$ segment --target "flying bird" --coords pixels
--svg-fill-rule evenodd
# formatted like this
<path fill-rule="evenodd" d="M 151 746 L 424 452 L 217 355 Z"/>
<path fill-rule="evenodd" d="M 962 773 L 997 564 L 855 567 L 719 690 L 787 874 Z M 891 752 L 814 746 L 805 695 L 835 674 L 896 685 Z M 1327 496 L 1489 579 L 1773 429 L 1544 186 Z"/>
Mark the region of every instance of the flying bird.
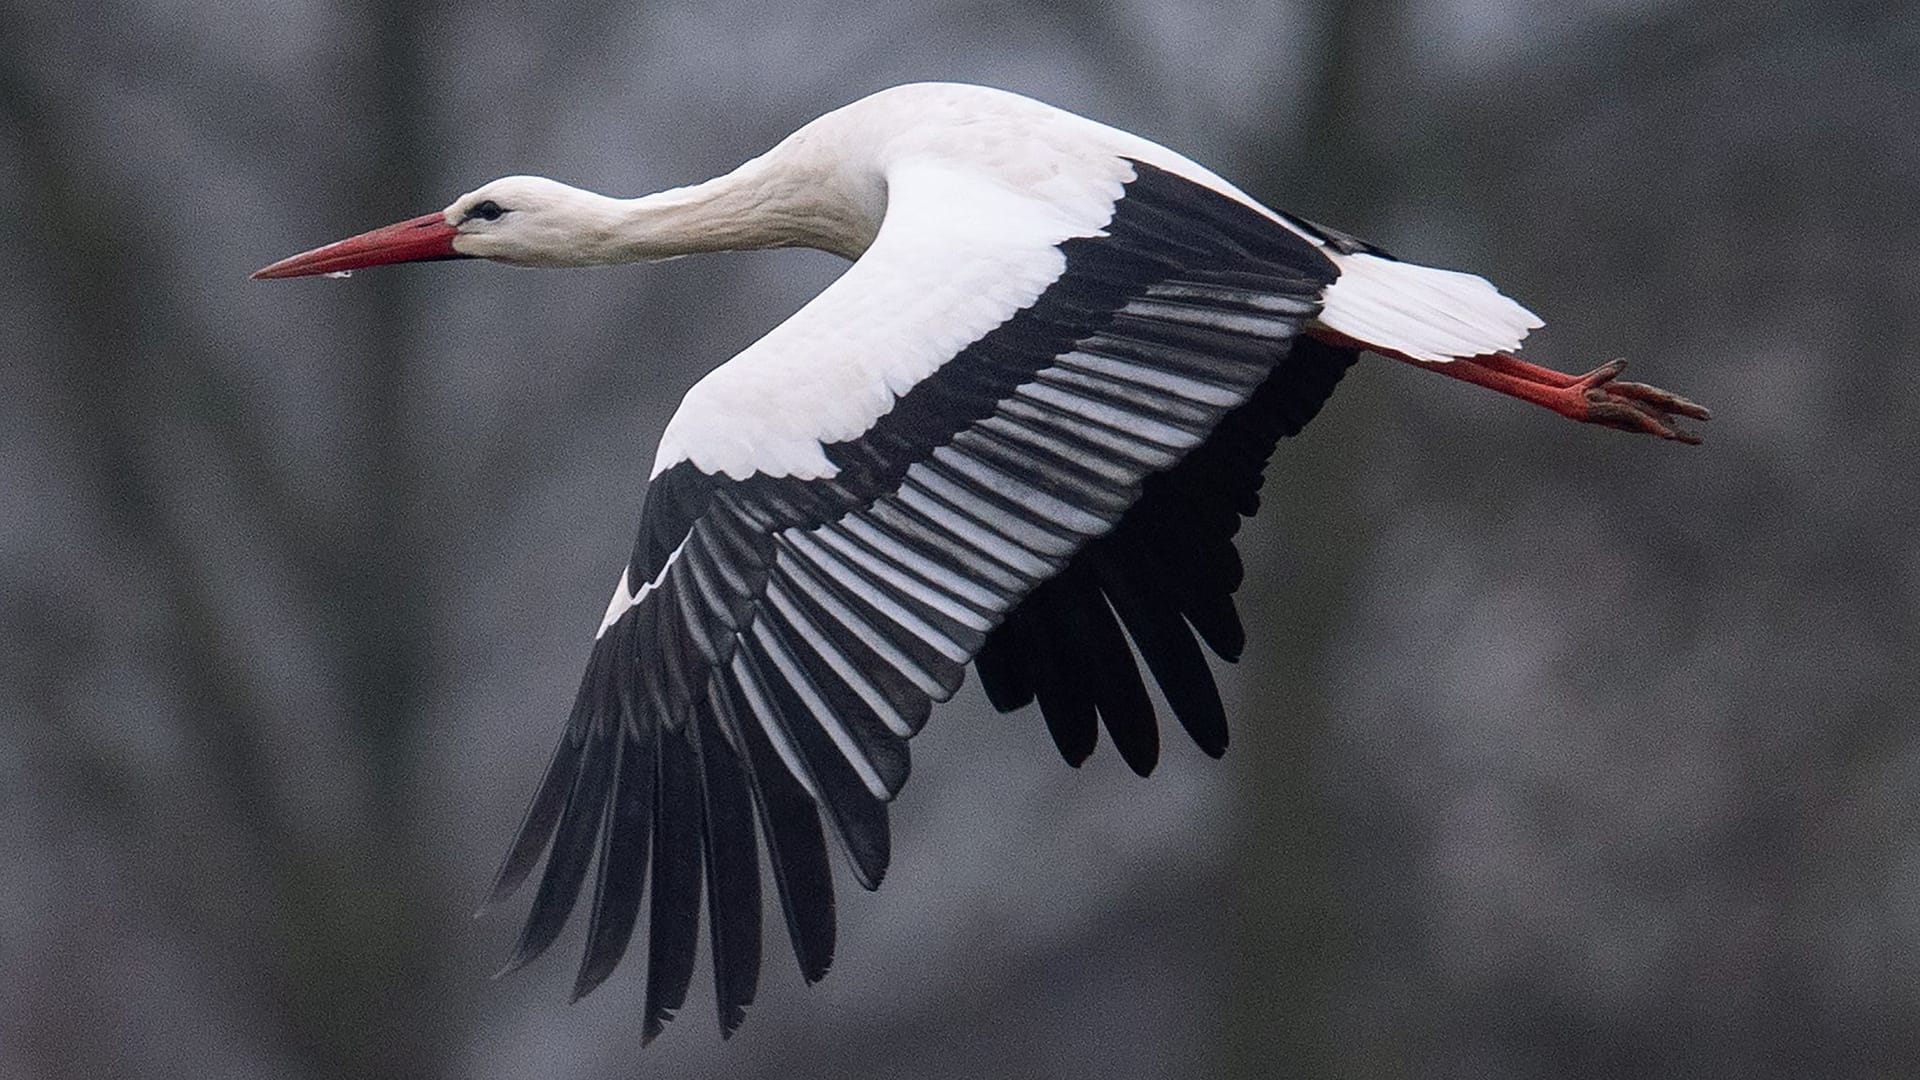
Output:
<path fill-rule="evenodd" d="M 1013 93 L 962 84 L 912 84 L 880 92 L 811 121 L 764 154 L 715 179 L 638 198 L 611 198 L 531 175 L 496 179 L 434 212 L 272 263 L 253 276 L 278 279 L 420 260 L 483 258 L 519 266 L 568 267 L 655 260 L 701 252 L 809 246 L 853 260 L 845 274 L 778 327 L 694 384 L 660 437 L 634 547 L 597 629 L 571 716 L 490 892 L 497 903 L 545 865 L 507 971 L 543 953 L 562 930 L 597 862 L 576 999 L 607 978 L 627 950 L 647 895 L 644 1039 L 651 1040 L 686 1000 L 704 903 L 722 1033 L 731 1034 L 755 996 L 761 966 L 762 854 L 804 980 L 826 975 L 837 940 L 829 836 L 863 887 L 877 888 L 890 862 L 888 804 L 909 777 L 909 740 L 974 667 L 987 698 L 1003 712 L 1035 703 L 1064 759 L 1080 765 L 1104 728 L 1126 765 L 1145 776 L 1158 760 L 1157 716 L 1136 653 L 1177 721 L 1207 755 L 1224 753 L 1229 729 L 1204 649 L 1232 662 L 1246 641 L 1233 599 L 1244 572 L 1233 541 L 1278 441 L 1302 430 L 1363 350 L 1498 391 L 1582 421 L 1694 443 L 1676 418 L 1707 420 L 1707 410 L 1677 395 L 1619 379 L 1619 360 L 1573 376 L 1513 356 L 1539 318 L 1479 276 L 1406 262 L 1349 235 L 1267 207 L 1178 152 Z"/>

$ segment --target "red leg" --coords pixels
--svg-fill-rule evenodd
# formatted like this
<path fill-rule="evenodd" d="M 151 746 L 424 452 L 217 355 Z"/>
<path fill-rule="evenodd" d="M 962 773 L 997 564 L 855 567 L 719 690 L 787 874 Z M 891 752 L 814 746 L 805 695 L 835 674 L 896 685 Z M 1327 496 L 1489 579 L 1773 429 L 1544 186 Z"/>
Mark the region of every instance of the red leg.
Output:
<path fill-rule="evenodd" d="M 1600 380 L 1598 387 L 1608 399 L 1625 398 L 1628 406 L 1643 413 L 1651 411 L 1655 420 L 1664 422 L 1673 414 L 1704 421 L 1712 419 L 1709 410 L 1679 395 L 1642 383 L 1618 380 L 1615 376 L 1626 366 L 1624 360 L 1617 360 L 1585 375 L 1575 376 L 1522 361 L 1509 354 L 1499 353 L 1472 357 L 1470 362 L 1495 370 L 1561 388 L 1582 387 L 1605 371 L 1612 373 Z M 1662 436 L 1694 444 L 1700 441 L 1697 436 L 1667 435 Z M 1640 423 L 1634 422 L 1623 426 L 1628 430 L 1646 430 Z M 1608 423 L 1605 418 L 1595 422 Z"/>
<path fill-rule="evenodd" d="M 1469 361 L 1492 371 L 1551 387 L 1562 388 L 1571 387 L 1580 381 L 1583 376 L 1569 374 L 1523 361 L 1509 354 L 1496 353 L 1474 357 Z"/>
<path fill-rule="evenodd" d="M 1534 365 L 1504 353 L 1460 359 L 1446 363 L 1408 361 L 1416 365 L 1548 407 L 1569 418 L 1696 445 L 1702 441 L 1698 435 L 1672 425 L 1676 416 L 1705 421 L 1712 417 L 1707 409 L 1681 396 L 1644 384 L 1616 380 L 1627 364 L 1617 359 L 1578 377 Z"/>
<path fill-rule="evenodd" d="M 1700 436 L 1671 425 L 1675 417 L 1709 421 L 1710 411 L 1688 399 L 1645 384 L 1616 380 L 1626 361 L 1614 360 L 1580 376 L 1535 365 L 1503 352 L 1441 362 L 1425 361 L 1377 349 L 1371 350 L 1407 363 L 1547 407 L 1572 419 L 1692 444 L 1700 444 Z M 1345 347 L 1370 348 L 1367 344 L 1324 332 L 1318 336 Z"/>

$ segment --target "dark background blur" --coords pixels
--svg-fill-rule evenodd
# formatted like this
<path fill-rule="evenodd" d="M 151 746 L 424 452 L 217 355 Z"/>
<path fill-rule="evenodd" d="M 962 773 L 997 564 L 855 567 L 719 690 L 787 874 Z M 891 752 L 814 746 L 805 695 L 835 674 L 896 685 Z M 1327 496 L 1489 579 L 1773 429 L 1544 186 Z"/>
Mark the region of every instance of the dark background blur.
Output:
<path fill-rule="evenodd" d="M 1920 745 L 1914 734 L 1919 587 L 1920 14 L 1910 5 L 1390 0 L 1299 7 L 1258 2 L 796 4 L 420 3 L 0 2 L 0 1061 L 0 1077 L 1260 1076 L 1898 1075 L 1920 1068 Z M 1061 765 L 1035 715 L 994 716 L 970 687 L 929 725 L 896 813 L 895 869 L 873 896 L 842 879 L 842 945 L 830 979 L 807 990 L 776 935 L 760 1002 L 731 1043 L 718 1041 L 704 969 L 682 1020 L 642 1053 L 639 966 L 568 1007 L 577 936 L 526 973 L 491 983 L 519 910 L 468 920 L 556 734 L 631 536 L 655 439 L 684 389 L 839 273 L 832 257 L 790 251 L 571 273 L 452 263 L 361 273 L 350 281 L 248 282 L 248 271 L 297 250 L 438 207 L 489 177 L 526 170 L 631 195 L 720 173 L 816 114 L 888 85 L 928 77 L 992 82 L 1182 148 L 1269 201 L 1423 259 L 1480 270 L 1549 319 L 1527 356 L 1571 370 L 1625 354 L 1636 374 L 1715 408 L 1702 449 L 1622 436 L 1378 359 L 1357 367 L 1319 420 L 1275 459 L 1265 515 L 1243 534 L 1253 649 L 1226 677 L 1236 745 L 1217 765 L 1182 743 L 1142 782 L 1106 748 L 1080 772 Z"/>

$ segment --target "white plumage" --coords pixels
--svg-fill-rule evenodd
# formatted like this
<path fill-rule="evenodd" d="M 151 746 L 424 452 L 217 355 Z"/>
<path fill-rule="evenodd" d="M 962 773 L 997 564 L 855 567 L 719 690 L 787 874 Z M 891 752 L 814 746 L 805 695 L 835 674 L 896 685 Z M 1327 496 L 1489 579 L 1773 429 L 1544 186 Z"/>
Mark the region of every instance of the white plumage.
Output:
<path fill-rule="evenodd" d="M 739 480 L 755 472 L 808 478 L 833 475 L 818 446 L 857 437 L 903 393 L 970 342 L 1037 298 L 1063 268 L 1056 244 L 1069 237 L 1098 235 L 1133 171 L 1129 160 L 1144 161 L 1240 201 L 1326 250 L 1326 242 L 1185 157 L 1133 135 L 1004 91 L 956 84 L 915 84 L 890 89 L 821 117 L 707 189 L 680 189 L 633 202 L 665 200 L 696 214 L 743 187 L 768 191 L 766 206 L 820 246 L 857 255 L 855 267 L 794 316 L 694 386 L 662 437 L 653 475 L 683 460 Z M 1356 341 L 1417 359 L 1437 361 L 1514 349 L 1541 320 L 1476 275 L 1327 250 L 1340 275 L 1323 293 L 1319 323 Z M 761 405 L 775 391 L 796 405 L 775 414 Z M 872 221 L 876 189 L 886 193 L 882 220 Z M 491 184 L 454 204 L 487 197 Z M 775 181 L 791 175 L 810 179 L 803 185 Z"/>
<path fill-rule="evenodd" d="M 1508 356 L 1541 320 L 1475 275 L 1404 263 L 1361 241 L 1270 209 L 1171 149 L 1016 95 L 973 86 L 922 84 L 887 90 L 823 116 L 725 177 L 637 199 L 613 199 L 533 176 L 497 179 L 433 213 L 280 261 L 256 276 L 287 277 L 420 259 L 481 257 L 523 266 L 576 266 L 745 248 L 810 245 L 856 260 L 847 273 L 773 331 L 696 383 L 660 438 L 636 544 L 601 621 L 569 724 L 494 885 L 499 900 L 545 863 L 512 968 L 553 943 L 598 864 L 577 994 L 597 986 L 623 957 L 647 899 L 646 1039 L 685 1001 L 704 894 L 722 1031 L 732 1031 L 755 996 L 760 968 L 761 844 L 803 978 L 823 977 L 837 941 L 826 836 L 837 840 L 860 884 L 877 888 L 891 857 L 886 807 L 908 778 L 908 741 L 974 666 L 990 701 L 1005 711 L 1036 703 L 1065 759 L 1079 765 L 1104 729 L 1125 762 L 1144 776 L 1158 760 L 1158 719 L 1141 670 L 1158 684 L 1166 707 L 1207 754 L 1224 753 L 1227 721 L 1203 649 L 1233 661 L 1245 641 L 1233 600 L 1244 570 L 1232 543 L 1277 443 L 1307 424 L 1363 348 L 1544 405 L 1573 418 L 1692 442 L 1668 421 L 1706 411 L 1674 395 L 1617 379 L 1619 364 L 1569 376 Z"/>
<path fill-rule="evenodd" d="M 1066 209 L 1029 198 L 987 177 L 956 171 L 950 164 L 910 159 L 893 164 L 885 174 L 888 211 L 870 247 L 844 275 L 787 320 L 694 386 L 663 434 L 653 474 L 685 460 L 739 480 L 755 473 L 811 479 L 834 475 L 821 445 L 856 439 L 892 407 L 893 402 L 969 344 L 1035 301 L 1065 265 L 1056 245 L 1069 237 L 1095 234 L 1111 212 L 1112 196 L 1071 216 Z M 764 405 L 773 393 L 791 402 L 788 408 L 769 410 Z"/>

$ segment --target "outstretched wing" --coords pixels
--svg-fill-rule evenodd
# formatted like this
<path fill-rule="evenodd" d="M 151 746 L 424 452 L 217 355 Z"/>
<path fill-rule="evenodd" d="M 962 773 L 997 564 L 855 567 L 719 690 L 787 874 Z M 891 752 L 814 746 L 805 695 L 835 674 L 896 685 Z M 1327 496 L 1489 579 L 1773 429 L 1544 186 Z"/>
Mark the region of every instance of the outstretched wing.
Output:
<path fill-rule="evenodd" d="M 1113 617 L 1081 600 L 1021 606 L 1049 578 L 1093 576 L 1159 673 L 1115 576 L 1077 557 L 1102 537 L 1124 541 L 1178 511 L 1179 485 L 1150 501 L 1140 529 L 1116 529 L 1143 493 L 1184 476 L 1203 487 L 1246 483 L 1245 443 L 1272 445 L 1270 414 L 1300 407 L 1255 399 L 1279 371 L 1316 389 L 1308 416 L 1346 364 L 1287 367 L 1292 344 L 1337 272 L 1315 244 L 1237 200 L 1144 163 L 1116 161 L 1113 190 L 1046 202 L 933 166 L 889 172 L 888 213 L 873 246 L 845 276 L 792 319 L 693 389 L 668 430 L 643 509 L 640 537 L 596 642 L 568 725 L 494 887 L 499 899 L 547 861 L 510 968 L 541 954 L 559 934 L 597 858 L 590 929 L 575 993 L 592 990 L 625 954 L 648 888 L 647 1039 L 684 1003 L 705 894 L 721 1026 L 730 1033 L 754 997 L 760 964 L 760 843 L 804 978 L 822 978 L 834 954 L 834 900 L 825 837 L 834 835 L 864 887 L 877 887 L 889 863 L 887 805 L 909 775 L 908 741 L 1012 611 L 1046 615 L 1005 624 L 1021 640 L 1056 632 L 1098 634 L 1107 659 L 1126 652 Z M 1064 692 L 1035 675 L 1039 646 L 1002 636 L 982 667 L 995 701 Z M 1204 542 L 1209 574 L 1178 607 L 1218 650 L 1232 641 L 1214 594 L 1233 590 L 1215 542 L 1232 543 L 1216 521 Z M 1225 464 L 1189 452 L 1235 424 L 1257 430 L 1226 441 Z M 1243 510 L 1244 499 L 1203 491 L 1199 506 Z"/>

